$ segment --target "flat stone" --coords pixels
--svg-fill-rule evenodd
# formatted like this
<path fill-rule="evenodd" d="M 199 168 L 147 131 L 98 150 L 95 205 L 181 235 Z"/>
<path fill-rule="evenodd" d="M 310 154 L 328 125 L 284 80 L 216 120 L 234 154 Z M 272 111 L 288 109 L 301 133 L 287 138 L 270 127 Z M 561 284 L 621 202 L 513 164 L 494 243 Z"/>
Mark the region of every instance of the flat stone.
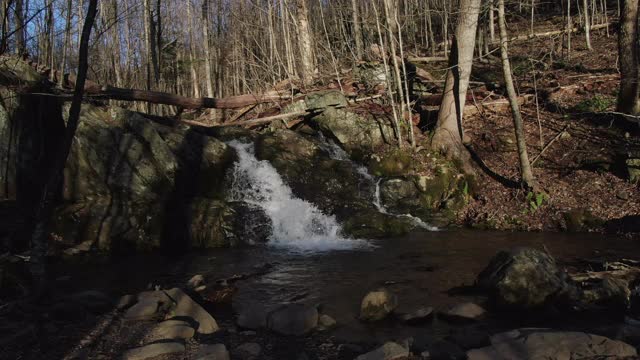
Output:
<path fill-rule="evenodd" d="M 169 313 L 167 318 L 178 317 L 187 317 L 193 319 L 198 323 L 197 332 L 200 334 L 212 334 L 219 330 L 219 327 L 215 319 L 204 309 L 181 290 L 177 288 L 166 290 L 166 294 L 171 298 L 174 303 L 173 307 Z"/>
<path fill-rule="evenodd" d="M 129 320 L 146 320 L 153 319 L 158 313 L 159 308 L 159 304 L 157 300 L 152 298 L 147 298 L 137 302 L 127 310 L 124 315 L 124 319 Z"/>
<path fill-rule="evenodd" d="M 406 348 L 396 343 L 392 342 L 387 342 L 381 347 L 375 350 L 357 357 L 356 360 L 387 360 L 404 359 L 409 356 L 409 350 Z"/>
<path fill-rule="evenodd" d="M 302 335 L 307 333 L 314 329 L 318 324 L 318 312 L 316 307 L 309 306 L 301 304 L 287 304 L 289 305 L 284 305 L 270 313 L 267 319 L 267 327 L 271 330 L 284 335 Z"/>
<path fill-rule="evenodd" d="M 464 303 L 455 305 L 450 308 L 441 314 L 447 319 L 455 321 L 475 321 L 480 319 L 486 314 L 486 310 L 485 310 L 477 304 L 468 302 L 469 303 Z"/>
<path fill-rule="evenodd" d="M 407 314 L 402 315 L 400 318 L 402 321 L 409 325 L 417 325 L 425 322 L 432 318 L 434 311 L 433 307 L 427 307 L 425 308 L 421 308 L 417 310 Z"/>
<path fill-rule="evenodd" d="M 583 359 L 599 358 L 616 359 L 637 356 L 637 352 L 635 348 L 623 342 L 609 339 L 601 336 L 578 332 L 565 332 L 542 329 L 521 329 L 495 335 L 491 337 L 491 346 L 468 351 L 467 355 L 469 360 L 534 360 L 541 359 L 550 360 Z"/>
<path fill-rule="evenodd" d="M 230 358 L 229 352 L 224 344 L 216 344 L 212 345 L 207 345 L 200 348 L 196 353 L 194 357 L 197 360 L 229 360 Z"/>
<path fill-rule="evenodd" d="M 325 314 L 323 314 L 319 316 L 318 321 L 318 325 L 324 329 L 329 329 L 337 325 L 337 321 L 330 316 Z"/>
<path fill-rule="evenodd" d="M 237 324 L 240 328 L 251 329 L 255 330 L 266 327 L 268 313 L 265 307 L 260 304 L 252 304 L 241 310 L 237 319 Z"/>
<path fill-rule="evenodd" d="M 166 343 L 157 343 L 148 345 L 141 347 L 136 348 L 126 351 L 123 355 L 122 360 L 142 360 L 168 354 L 181 353 L 185 351 L 185 345 L 175 342 L 168 342 Z"/>
<path fill-rule="evenodd" d="M 380 289 L 368 293 L 363 299 L 361 303 L 360 319 L 366 321 L 376 321 L 381 320 L 388 316 L 397 306 L 397 296 L 386 289 Z"/>
<path fill-rule="evenodd" d="M 242 359 L 250 360 L 251 359 L 257 359 L 260 355 L 262 351 L 261 346 L 257 343 L 243 343 L 234 349 L 234 355 Z"/>
<path fill-rule="evenodd" d="M 159 323 L 154 329 L 152 329 L 149 336 L 152 341 L 160 340 L 177 339 L 182 339 L 184 340 L 192 338 L 195 334 L 195 330 L 188 322 L 179 320 L 170 320 Z"/>

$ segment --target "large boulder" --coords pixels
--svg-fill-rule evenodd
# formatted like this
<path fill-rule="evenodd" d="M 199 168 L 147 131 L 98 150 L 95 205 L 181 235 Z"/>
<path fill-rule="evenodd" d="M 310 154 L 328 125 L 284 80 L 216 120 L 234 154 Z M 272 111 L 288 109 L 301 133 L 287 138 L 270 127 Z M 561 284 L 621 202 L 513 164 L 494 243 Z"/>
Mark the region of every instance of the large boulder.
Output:
<path fill-rule="evenodd" d="M 269 313 L 267 319 L 267 327 L 271 330 L 284 335 L 294 335 L 296 336 L 303 335 L 311 331 L 317 327 L 319 315 L 316 307 L 299 304 L 291 304 L 282 306 Z"/>
<path fill-rule="evenodd" d="M 636 356 L 637 352 L 635 348 L 625 343 L 609 339 L 605 337 L 578 332 L 564 332 L 540 329 L 521 329 L 495 335 L 491 337 L 491 346 L 468 351 L 467 355 L 469 360 L 533 360 L 543 359 L 552 360 L 577 359 L 618 359 Z"/>
<path fill-rule="evenodd" d="M 63 195 L 64 205 L 57 211 L 54 231 L 65 244 L 72 245 L 91 240 L 93 250 L 126 250 L 131 248 L 143 250 L 165 247 L 175 249 L 185 249 L 189 247 L 218 247 L 230 244 L 225 234 L 230 212 L 225 202 L 225 175 L 235 159 L 234 151 L 221 141 L 187 129 L 166 127 L 153 122 L 142 115 L 115 108 L 96 107 L 87 104 L 83 106 L 79 125 L 64 174 Z"/>
<path fill-rule="evenodd" d="M 477 285 L 488 292 L 493 303 L 501 306 L 526 309 L 539 308 L 557 301 L 568 296 L 575 288 L 567 279 L 566 275 L 557 265 L 554 259 L 545 252 L 530 248 L 518 248 L 510 251 L 502 251 L 495 256 L 477 278 Z"/>

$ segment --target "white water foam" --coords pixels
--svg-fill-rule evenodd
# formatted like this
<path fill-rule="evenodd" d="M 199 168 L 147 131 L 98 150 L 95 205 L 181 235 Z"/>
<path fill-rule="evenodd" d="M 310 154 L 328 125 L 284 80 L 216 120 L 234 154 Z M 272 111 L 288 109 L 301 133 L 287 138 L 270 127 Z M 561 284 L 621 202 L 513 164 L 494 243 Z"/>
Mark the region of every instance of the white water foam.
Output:
<path fill-rule="evenodd" d="M 262 209 L 272 222 L 272 231 L 268 244 L 299 251 L 315 251 L 344 250 L 371 247 L 366 240 L 353 239 L 343 236 L 341 227 L 334 216 L 324 214 L 317 207 L 310 203 L 294 196 L 290 187 L 286 184 L 273 166 L 267 161 L 261 161 L 256 158 L 254 152 L 254 145 L 240 142 L 234 140 L 227 143 L 236 150 L 239 158 L 234 167 L 231 195 L 233 200 L 242 201 Z"/>
<path fill-rule="evenodd" d="M 343 149 L 332 140 L 325 137 L 320 132 L 320 139 L 324 149 L 332 159 L 338 160 L 349 161 L 357 172 L 364 178 L 372 182 L 375 181 L 375 189 L 372 202 L 373 204 L 380 213 L 393 216 L 407 218 L 418 227 L 430 231 L 440 231 L 437 227 L 428 224 L 421 219 L 410 214 L 391 214 L 386 207 L 382 204 L 380 192 L 380 184 L 382 179 L 375 180 L 374 176 L 369 173 L 368 169 L 364 166 L 354 163 L 344 149 Z"/>

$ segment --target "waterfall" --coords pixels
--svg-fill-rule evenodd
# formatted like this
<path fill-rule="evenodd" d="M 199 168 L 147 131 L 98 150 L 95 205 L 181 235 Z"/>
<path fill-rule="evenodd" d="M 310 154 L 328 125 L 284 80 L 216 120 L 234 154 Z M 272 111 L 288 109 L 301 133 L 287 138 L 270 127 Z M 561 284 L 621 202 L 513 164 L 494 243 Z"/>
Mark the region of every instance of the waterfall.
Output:
<path fill-rule="evenodd" d="M 371 175 L 366 167 L 362 165 L 354 163 L 344 149 L 343 149 L 331 139 L 327 139 L 321 132 L 319 136 L 323 148 L 329 155 L 332 159 L 345 161 L 349 161 L 357 172 L 365 179 L 372 182 L 375 182 L 375 188 L 372 199 L 372 203 L 380 213 L 393 216 L 407 218 L 418 227 L 430 231 L 440 231 L 437 227 L 427 224 L 421 219 L 410 214 L 391 214 L 386 207 L 382 204 L 380 192 L 380 184 L 383 179 L 375 179 L 373 175 Z"/>
<path fill-rule="evenodd" d="M 262 209 L 271 221 L 272 232 L 268 243 L 273 246 L 286 248 L 300 251 L 314 251 L 343 250 L 370 247 L 369 243 L 365 240 L 351 239 L 342 235 L 341 227 L 334 216 L 327 215 L 311 203 L 295 197 L 290 188 L 283 180 L 275 168 L 267 161 L 259 161 L 254 155 L 254 145 L 235 141 L 228 141 L 228 145 L 235 149 L 239 158 L 233 170 L 233 181 L 231 189 L 231 198 L 236 201 L 243 201 L 250 205 Z"/>

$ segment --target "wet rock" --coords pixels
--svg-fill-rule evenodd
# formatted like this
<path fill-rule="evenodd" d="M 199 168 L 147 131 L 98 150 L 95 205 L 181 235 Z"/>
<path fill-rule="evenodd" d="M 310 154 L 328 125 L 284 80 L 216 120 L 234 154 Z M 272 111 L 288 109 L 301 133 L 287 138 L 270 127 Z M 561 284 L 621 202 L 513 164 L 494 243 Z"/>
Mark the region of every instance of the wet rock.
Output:
<path fill-rule="evenodd" d="M 188 322 L 179 320 L 169 320 L 160 323 L 156 327 L 151 330 L 149 337 L 153 341 L 157 340 L 180 339 L 186 340 L 192 338 L 195 334 L 195 330 Z"/>
<path fill-rule="evenodd" d="M 201 286 L 205 285 L 205 279 L 203 275 L 199 274 L 192 276 L 189 280 L 188 280 L 186 285 L 188 289 L 190 289 L 194 290 Z"/>
<path fill-rule="evenodd" d="M 491 301 L 502 306 L 527 309 L 540 307 L 550 303 L 573 289 L 567 281 L 565 274 L 558 268 L 554 259 L 544 252 L 529 248 L 519 248 L 509 251 L 501 251 L 491 260 L 489 264 L 479 275 L 477 279 L 477 285 L 489 293 Z"/>
<path fill-rule="evenodd" d="M 627 169 L 629 181 L 633 183 L 640 181 L 640 158 L 630 158 L 625 161 L 625 162 Z"/>
<path fill-rule="evenodd" d="M 185 350 L 185 345 L 180 343 L 174 342 L 168 342 L 164 343 L 158 343 L 152 344 L 137 348 L 132 349 L 125 352 L 122 357 L 123 360 L 143 360 L 165 355 L 179 353 L 183 353 Z"/>
<path fill-rule="evenodd" d="M 465 327 L 456 330 L 450 335 L 446 339 L 466 350 L 480 348 L 490 345 L 490 339 L 488 331 L 484 329 L 475 327 Z"/>
<path fill-rule="evenodd" d="M 206 345 L 200 348 L 196 353 L 194 357 L 197 360 L 229 360 L 230 356 L 225 345 L 223 344 L 216 344 L 212 345 Z"/>
<path fill-rule="evenodd" d="M 587 209 L 577 208 L 563 213 L 564 225 L 567 231 L 574 232 L 584 232 L 601 226 L 605 223 L 603 220 L 596 217 Z"/>
<path fill-rule="evenodd" d="M 578 332 L 563 332 L 541 329 L 521 329 L 495 335 L 491 337 L 491 346 L 468 351 L 467 355 L 469 360 L 525 360 L 544 359 L 553 360 L 599 358 L 623 358 L 637 355 L 636 349 L 625 343 L 609 339 L 601 336 Z"/>
<path fill-rule="evenodd" d="M 174 317 L 178 318 L 183 317 L 191 318 L 198 323 L 197 332 L 200 334 L 212 334 L 219 330 L 216 320 L 204 309 L 181 290 L 177 288 L 166 290 L 166 294 L 171 298 L 174 303 L 173 307 L 168 315 L 169 318 Z"/>
<path fill-rule="evenodd" d="M 331 317 L 331 316 L 324 314 L 323 314 L 319 316 L 318 323 L 319 327 L 320 327 L 325 330 L 328 329 L 333 328 L 337 324 L 336 320 Z"/>
<path fill-rule="evenodd" d="M 410 313 L 401 315 L 399 319 L 409 325 L 418 325 L 426 322 L 432 319 L 434 311 L 433 307 L 427 307 L 423 308 L 420 308 Z"/>
<path fill-rule="evenodd" d="M 257 343 L 244 343 L 233 349 L 234 356 L 245 360 L 249 360 L 258 359 L 262 351 L 261 346 Z"/>
<path fill-rule="evenodd" d="M 236 323 L 240 328 L 251 329 L 255 330 L 266 327 L 267 323 L 267 317 L 268 313 L 266 308 L 260 304 L 251 304 L 240 311 L 240 313 L 237 319 Z"/>
<path fill-rule="evenodd" d="M 458 304 L 451 307 L 441 314 L 446 319 L 452 321 L 476 321 L 482 318 L 486 314 L 486 310 L 474 303 L 467 302 L 467 303 Z"/>
<path fill-rule="evenodd" d="M 233 217 L 229 222 L 233 229 L 234 244 L 254 244 L 267 242 L 272 232 L 272 224 L 271 220 L 264 211 L 264 210 L 256 206 L 241 201 L 239 202 L 231 202 L 230 205 Z"/>
<path fill-rule="evenodd" d="M 587 288 L 583 288 L 578 294 L 579 298 L 578 297 L 579 302 L 590 305 L 594 305 L 607 308 L 611 311 L 624 312 L 631 305 L 631 292 L 629 280 L 607 276 L 601 280 L 589 285 Z"/>
<path fill-rule="evenodd" d="M 396 343 L 392 342 L 387 342 L 381 347 L 375 350 L 357 357 L 356 360 L 389 360 L 404 359 L 408 358 L 410 354 L 408 349 Z"/>
<path fill-rule="evenodd" d="M 116 304 L 116 309 L 120 310 L 121 311 L 125 310 L 130 307 L 134 305 L 137 301 L 137 297 L 133 295 L 128 294 L 121 297 L 120 298 Z"/>
<path fill-rule="evenodd" d="M 314 329 L 318 324 L 318 312 L 316 307 L 309 306 L 301 304 L 287 304 L 289 305 L 284 305 L 270 313 L 267 318 L 267 327 L 271 330 L 284 335 L 302 335 L 307 333 Z"/>
<path fill-rule="evenodd" d="M 360 310 L 360 319 L 366 321 L 378 321 L 383 319 L 389 315 L 397 306 L 398 303 L 397 296 L 386 289 L 378 289 L 380 290 L 373 291 L 367 294 L 362 300 Z"/>

